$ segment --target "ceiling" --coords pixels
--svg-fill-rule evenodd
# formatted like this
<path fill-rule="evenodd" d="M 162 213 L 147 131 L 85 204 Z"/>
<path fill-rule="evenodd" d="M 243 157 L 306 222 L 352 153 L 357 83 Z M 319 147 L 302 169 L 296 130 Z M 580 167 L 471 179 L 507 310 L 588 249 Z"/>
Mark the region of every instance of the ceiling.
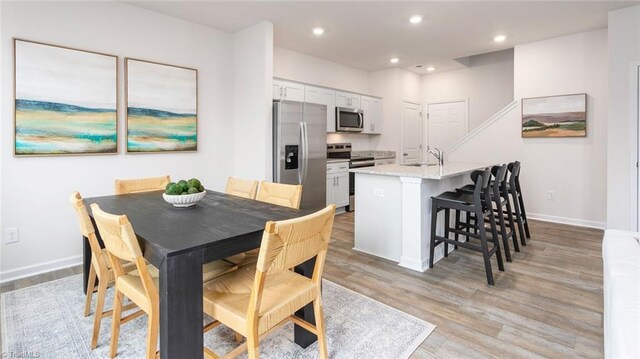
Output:
<path fill-rule="evenodd" d="M 453 59 L 510 48 L 516 45 L 588 30 L 607 27 L 607 13 L 612 10 L 639 4 L 640 1 L 477 1 L 433 1 L 429 2 L 369 1 L 188 1 L 126 1 L 130 4 L 233 33 L 266 19 L 274 24 L 274 45 L 368 71 L 379 70 L 396 66 L 420 73 L 426 72 L 426 66 L 434 66 L 438 72 L 463 66 L 464 62 Z M 423 15 L 423 21 L 417 25 L 410 24 L 407 19 L 414 14 Z M 319 37 L 312 34 L 311 29 L 317 26 L 323 27 L 326 33 Z M 493 37 L 498 34 L 506 34 L 507 40 L 500 44 L 493 42 Z M 393 66 L 389 61 L 392 56 L 401 60 Z"/>

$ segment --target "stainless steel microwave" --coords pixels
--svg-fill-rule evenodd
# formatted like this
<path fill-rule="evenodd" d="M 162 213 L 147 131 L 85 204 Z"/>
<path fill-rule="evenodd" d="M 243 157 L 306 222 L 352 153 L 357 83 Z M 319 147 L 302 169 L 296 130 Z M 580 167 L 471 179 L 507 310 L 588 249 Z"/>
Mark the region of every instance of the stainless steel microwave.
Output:
<path fill-rule="evenodd" d="M 363 112 L 362 110 L 349 108 L 336 107 L 336 132 L 362 132 L 364 123 Z"/>

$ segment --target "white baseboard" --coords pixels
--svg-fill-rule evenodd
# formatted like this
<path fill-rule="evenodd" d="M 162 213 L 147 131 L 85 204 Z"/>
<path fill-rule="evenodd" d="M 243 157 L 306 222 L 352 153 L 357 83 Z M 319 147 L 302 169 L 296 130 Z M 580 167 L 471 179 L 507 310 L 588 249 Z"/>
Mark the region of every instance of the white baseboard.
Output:
<path fill-rule="evenodd" d="M 601 222 L 579 219 L 563 217 L 547 215 L 543 214 L 531 213 L 527 213 L 527 217 L 534 220 L 564 224 L 577 226 L 584 227 L 600 229 L 606 229 L 606 222 Z"/>
<path fill-rule="evenodd" d="M 23 278 L 70 267 L 82 264 L 82 255 L 78 255 L 47 262 L 18 268 L 6 271 L 0 272 L 0 283 L 3 283 Z"/>

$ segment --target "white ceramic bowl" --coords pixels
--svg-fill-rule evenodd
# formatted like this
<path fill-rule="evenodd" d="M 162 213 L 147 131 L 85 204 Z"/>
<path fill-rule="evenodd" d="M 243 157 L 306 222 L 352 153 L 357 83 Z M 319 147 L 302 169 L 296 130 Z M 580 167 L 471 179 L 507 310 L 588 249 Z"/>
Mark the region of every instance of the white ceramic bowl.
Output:
<path fill-rule="evenodd" d="M 206 190 L 199 193 L 184 195 L 168 195 L 163 192 L 163 197 L 166 202 L 172 204 L 173 206 L 183 208 L 188 207 L 195 206 L 197 202 L 204 198 L 206 194 Z"/>

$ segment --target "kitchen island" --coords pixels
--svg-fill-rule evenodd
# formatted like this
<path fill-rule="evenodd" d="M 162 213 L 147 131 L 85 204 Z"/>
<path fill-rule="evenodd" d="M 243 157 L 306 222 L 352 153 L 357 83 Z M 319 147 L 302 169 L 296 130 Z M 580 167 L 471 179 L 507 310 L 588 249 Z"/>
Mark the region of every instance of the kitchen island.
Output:
<path fill-rule="evenodd" d="M 446 191 L 452 191 L 470 182 L 469 173 L 475 170 L 486 168 L 488 164 L 472 163 L 449 163 L 442 165 L 400 165 L 394 164 L 354 169 L 349 171 L 355 173 L 355 231 L 354 250 L 359 251 L 398 262 L 400 266 L 422 272 L 428 268 L 431 219 L 431 197 Z M 444 246 L 438 246 L 434 254 L 434 263 L 443 257 Z M 439 221 L 437 230 L 441 233 L 443 223 Z"/>

